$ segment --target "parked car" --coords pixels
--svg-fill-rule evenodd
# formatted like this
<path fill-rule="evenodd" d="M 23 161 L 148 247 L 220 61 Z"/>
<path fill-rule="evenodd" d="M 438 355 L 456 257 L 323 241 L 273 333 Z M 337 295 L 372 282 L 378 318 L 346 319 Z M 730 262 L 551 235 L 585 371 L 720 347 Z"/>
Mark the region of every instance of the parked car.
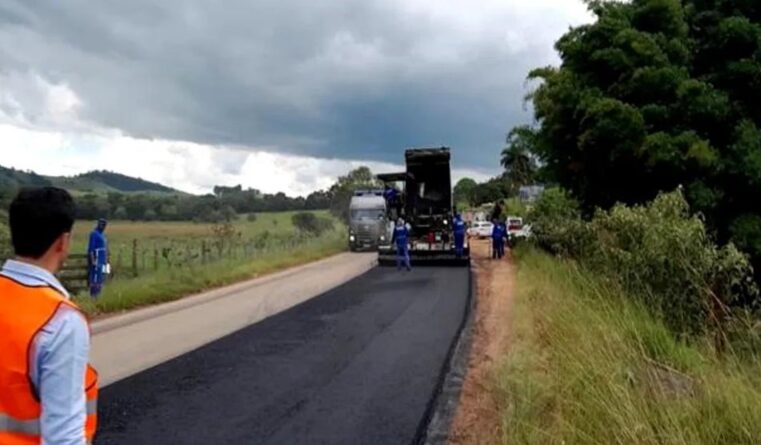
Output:
<path fill-rule="evenodd" d="M 523 227 L 524 229 L 523 219 L 520 217 L 508 216 L 506 220 L 507 229 L 508 233 L 517 237 L 521 237 L 523 234 Z"/>
<path fill-rule="evenodd" d="M 475 221 L 468 230 L 468 235 L 472 237 L 481 238 L 487 238 L 491 236 L 493 229 L 493 223 L 486 221 Z"/>

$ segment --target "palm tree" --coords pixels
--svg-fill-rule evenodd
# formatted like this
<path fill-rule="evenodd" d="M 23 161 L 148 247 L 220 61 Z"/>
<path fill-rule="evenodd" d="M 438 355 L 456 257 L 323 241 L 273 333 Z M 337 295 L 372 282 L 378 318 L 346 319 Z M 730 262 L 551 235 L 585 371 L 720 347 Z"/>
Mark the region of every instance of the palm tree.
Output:
<path fill-rule="evenodd" d="M 521 186 L 529 184 L 534 181 L 537 171 L 537 164 L 533 153 L 535 148 L 536 138 L 536 134 L 534 130 L 527 126 L 520 126 L 511 130 L 506 139 L 507 147 L 501 152 L 501 164 L 506 170 L 512 186 L 513 191 L 516 192 Z"/>

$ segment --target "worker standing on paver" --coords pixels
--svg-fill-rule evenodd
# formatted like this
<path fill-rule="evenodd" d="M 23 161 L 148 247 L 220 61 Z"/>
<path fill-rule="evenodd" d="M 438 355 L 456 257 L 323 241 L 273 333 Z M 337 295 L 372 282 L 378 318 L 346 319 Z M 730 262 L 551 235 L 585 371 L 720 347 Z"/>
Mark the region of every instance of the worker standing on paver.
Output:
<path fill-rule="evenodd" d="M 403 264 L 409 272 L 411 269 L 408 241 L 409 235 L 409 229 L 402 218 L 399 218 L 393 233 L 392 242 L 395 242 L 396 248 L 396 257 L 397 269 L 401 270 Z"/>
<path fill-rule="evenodd" d="M 387 184 L 384 186 L 384 190 L 383 194 L 386 201 L 388 211 L 389 210 L 393 209 L 395 212 L 393 216 L 397 218 L 401 217 L 401 209 L 399 193 L 397 189 Z"/>
<path fill-rule="evenodd" d="M 458 259 L 462 257 L 464 252 L 464 244 L 466 232 L 467 228 L 465 223 L 462 218 L 459 212 L 455 214 L 453 222 L 453 230 L 455 249 L 455 254 Z"/>
<path fill-rule="evenodd" d="M 89 272 L 88 281 L 91 297 L 96 298 L 101 294 L 105 280 L 109 272 L 108 243 L 105 234 L 107 223 L 106 219 L 99 219 L 95 228 L 90 235 L 88 250 L 88 266 Z"/>
<path fill-rule="evenodd" d="M 16 258 L 5 263 L 0 274 L 0 390 L 0 445 L 58 444 L 84 445 L 93 439 L 96 427 L 97 397 L 97 374 L 88 364 L 90 337 L 88 324 L 84 316 L 70 300 L 67 292 L 55 277 L 69 253 L 76 206 L 68 192 L 57 188 L 23 189 L 10 205 L 9 217 L 11 236 Z"/>

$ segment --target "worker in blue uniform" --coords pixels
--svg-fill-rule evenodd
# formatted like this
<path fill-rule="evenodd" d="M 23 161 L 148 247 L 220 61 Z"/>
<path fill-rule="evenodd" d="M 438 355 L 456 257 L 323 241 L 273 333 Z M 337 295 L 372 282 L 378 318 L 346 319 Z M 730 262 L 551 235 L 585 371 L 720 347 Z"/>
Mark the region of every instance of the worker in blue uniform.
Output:
<path fill-rule="evenodd" d="M 106 276 L 109 272 L 108 267 L 109 262 L 108 255 L 108 243 L 105 234 L 107 223 L 106 219 L 100 219 L 97 223 L 96 228 L 91 232 L 88 247 L 88 260 L 89 274 L 88 279 L 91 297 L 96 298 L 101 294 Z"/>
<path fill-rule="evenodd" d="M 455 250 L 455 254 L 458 259 L 462 257 L 464 252 L 464 244 L 466 232 L 467 228 L 465 223 L 459 213 L 456 213 L 452 224 L 453 230 Z"/>
<path fill-rule="evenodd" d="M 507 225 L 506 219 L 504 219 L 498 222 L 501 228 L 501 242 L 499 245 L 500 248 L 499 253 L 499 257 L 501 260 L 505 255 L 505 250 L 509 233 Z"/>
<path fill-rule="evenodd" d="M 386 201 L 387 207 L 388 210 L 394 209 L 396 213 L 392 216 L 397 217 L 397 218 L 401 216 L 401 202 L 398 190 L 392 186 L 385 184 L 383 195 Z"/>
<path fill-rule="evenodd" d="M 408 241 L 409 237 L 409 230 L 402 218 L 399 218 L 395 227 L 392 238 L 392 242 L 395 243 L 396 249 L 396 257 L 397 269 L 401 270 L 403 264 L 409 272 L 411 269 Z"/>
<path fill-rule="evenodd" d="M 492 242 L 492 259 L 501 259 L 504 255 L 504 239 L 506 234 L 505 227 L 497 218 L 493 219 Z"/>

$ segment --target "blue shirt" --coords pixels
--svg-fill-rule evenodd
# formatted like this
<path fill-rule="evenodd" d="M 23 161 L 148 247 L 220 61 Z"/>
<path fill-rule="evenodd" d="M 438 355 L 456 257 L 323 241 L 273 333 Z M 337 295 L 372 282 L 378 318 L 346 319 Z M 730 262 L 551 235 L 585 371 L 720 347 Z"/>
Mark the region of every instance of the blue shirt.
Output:
<path fill-rule="evenodd" d="M 404 226 L 397 226 L 394 230 L 393 237 L 393 241 L 395 241 L 398 247 L 402 247 L 407 245 L 408 235 L 408 229 Z"/>
<path fill-rule="evenodd" d="M 107 262 L 107 252 L 108 244 L 105 235 L 102 231 L 96 229 L 91 232 L 88 247 L 88 254 L 91 261 L 93 260 L 93 266 L 104 266 Z"/>
<path fill-rule="evenodd" d="M 42 407 L 41 426 L 42 445 L 86 445 L 84 426 L 86 421 L 85 375 L 90 346 L 89 329 L 85 320 L 76 310 L 66 305 L 62 305 L 59 309 L 33 340 L 30 361 L 30 380 L 39 394 Z M 59 282 L 50 272 L 33 265 L 9 259 L 4 265 L 0 274 L 28 286 L 50 286 L 68 298 L 68 293 Z"/>
<path fill-rule="evenodd" d="M 494 225 L 492 233 L 492 239 L 496 240 L 500 240 L 505 237 L 506 233 L 505 227 L 503 224 L 499 223 Z"/>
<path fill-rule="evenodd" d="M 461 218 L 455 218 L 453 224 L 453 228 L 454 234 L 459 235 L 464 235 L 466 231 L 466 226 L 464 222 Z"/>

